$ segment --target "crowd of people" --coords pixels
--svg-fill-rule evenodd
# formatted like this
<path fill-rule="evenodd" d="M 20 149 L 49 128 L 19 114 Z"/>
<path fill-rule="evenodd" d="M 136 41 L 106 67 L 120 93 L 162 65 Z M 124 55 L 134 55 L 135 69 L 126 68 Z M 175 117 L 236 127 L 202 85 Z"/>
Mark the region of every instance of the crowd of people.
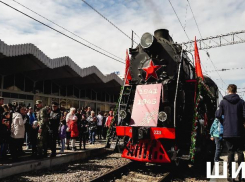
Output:
<path fill-rule="evenodd" d="M 44 106 L 41 100 L 36 100 L 35 109 L 21 105 L 14 106 L 11 104 L 4 105 L 4 98 L 0 97 L 0 160 L 6 159 L 10 155 L 13 160 L 17 160 L 23 153 L 23 145 L 25 140 L 28 148 L 32 150 L 32 156 L 40 158 L 46 157 L 48 148 L 51 150 L 51 157 L 56 157 L 57 142 L 60 147 L 60 152 L 63 153 L 65 149 L 76 151 L 77 149 L 75 143 L 79 140 L 79 150 L 86 149 L 86 143 L 94 144 L 95 142 L 96 134 L 98 139 L 106 139 L 106 133 L 113 120 L 113 110 L 108 113 L 99 112 L 98 116 L 90 107 L 78 108 L 71 107 L 69 111 L 60 109 L 58 102 L 52 102 L 51 106 Z M 238 163 L 244 162 L 244 157 L 243 150 L 245 134 L 244 124 L 245 116 L 245 102 L 236 94 L 237 90 L 237 86 L 233 84 L 230 84 L 227 89 L 227 94 L 222 100 L 216 113 L 216 118 L 213 123 L 210 130 L 211 140 L 214 140 L 216 145 L 216 150 L 214 160 L 216 162 L 221 161 L 220 156 L 222 147 L 222 140 L 224 140 L 227 146 L 228 152 L 228 169 L 230 182 L 234 180 L 231 177 L 232 164 L 235 152 L 238 154 Z M 239 172 L 239 179 L 242 180 L 241 174 Z"/>
<path fill-rule="evenodd" d="M 47 157 L 49 148 L 51 151 L 50 157 L 56 157 L 57 143 L 60 148 L 60 153 L 64 153 L 65 149 L 74 151 L 78 150 L 75 145 L 77 140 L 79 143 L 79 150 L 86 150 L 86 143 L 94 144 L 96 139 L 96 134 L 98 139 L 106 139 L 106 133 L 113 119 L 113 111 L 109 111 L 109 113 L 103 112 L 99 112 L 98 115 L 89 107 L 76 108 L 72 107 L 68 110 L 60 109 L 58 102 L 52 102 L 52 106 L 43 106 L 42 100 L 37 100 L 34 109 L 33 107 L 21 105 L 14 106 L 11 104 L 4 105 L 4 98 L 0 97 L 0 160 L 4 160 L 11 156 L 12 160 L 16 161 L 24 153 L 23 150 L 24 143 L 26 143 L 26 147 L 32 151 L 32 157 L 37 158 Z"/>

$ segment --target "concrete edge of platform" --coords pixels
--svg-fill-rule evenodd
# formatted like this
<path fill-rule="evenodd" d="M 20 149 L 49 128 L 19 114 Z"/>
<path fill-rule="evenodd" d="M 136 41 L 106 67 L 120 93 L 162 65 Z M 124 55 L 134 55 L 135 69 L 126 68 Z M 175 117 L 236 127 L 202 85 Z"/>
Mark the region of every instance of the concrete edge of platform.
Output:
<path fill-rule="evenodd" d="M 110 152 L 112 151 L 105 148 L 96 148 L 98 149 L 93 149 L 80 152 L 73 153 L 69 153 L 65 155 L 59 156 L 52 158 L 47 158 L 39 160 L 32 160 L 15 163 L 5 166 L 0 167 L 0 179 L 3 178 L 18 174 L 32 171 L 42 169 L 49 168 L 66 163 L 72 162 L 80 160 L 84 160 L 89 158 L 91 157 L 98 156 L 98 151 L 100 155 L 105 154 Z"/>

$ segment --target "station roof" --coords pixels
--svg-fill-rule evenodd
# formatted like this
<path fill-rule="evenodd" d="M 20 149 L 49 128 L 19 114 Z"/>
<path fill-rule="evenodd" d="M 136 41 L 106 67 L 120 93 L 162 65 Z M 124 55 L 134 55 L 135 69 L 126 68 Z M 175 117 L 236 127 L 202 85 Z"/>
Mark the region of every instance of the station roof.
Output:
<path fill-rule="evenodd" d="M 111 92 L 119 93 L 121 85 L 123 84 L 123 80 L 114 73 L 108 74 L 110 75 L 105 75 L 95 66 L 84 68 L 80 68 L 73 60 L 68 57 L 63 57 L 52 59 L 43 53 L 39 48 L 32 44 L 7 45 L 2 41 L 0 39 L 0 74 L 5 75 L 23 73 L 30 78 L 35 81 L 46 80 L 51 80 L 56 83 L 60 85 L 74 85 L 80 88 L 91 88 L 97 90 L 105 90 Z"/>

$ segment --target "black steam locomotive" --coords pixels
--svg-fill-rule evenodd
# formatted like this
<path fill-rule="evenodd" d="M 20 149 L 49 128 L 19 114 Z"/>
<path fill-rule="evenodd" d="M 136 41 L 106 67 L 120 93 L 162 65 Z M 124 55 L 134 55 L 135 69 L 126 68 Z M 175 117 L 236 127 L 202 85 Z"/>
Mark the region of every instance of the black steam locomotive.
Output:
<path fill-rule="evenodd" d="M 174 42 L 167 29 L 159 29 L 154 32 L 154 37 L 151 33 L 146 33 L 141 37 L 140 44 L 135 48 L 128 49 L 131 56 L 129 68 L 126 72 L 126 77 L 129 73 L 131 77 L 129 84 L 125 85 L 121 93 L 118 112 L 118 124 L 116 127 L 116 135 L 124 139 L 124 149 L 122 153 L 122 157 L 137 161 L 157 163 L 169 163 L 174 162 L 177 164 L 181 159 L 186 160 L 193 159 L 197 160 L 207 152 L 208 138 L 208 132 L 214 118 L 214 114 L 217 107 L 218 89 L 215 83 L 209 78 L 204 76 L 204 81 L 196 77 L 194 64 L 188 57 L 188 52 L 184 50 L 182 46 Z"/>

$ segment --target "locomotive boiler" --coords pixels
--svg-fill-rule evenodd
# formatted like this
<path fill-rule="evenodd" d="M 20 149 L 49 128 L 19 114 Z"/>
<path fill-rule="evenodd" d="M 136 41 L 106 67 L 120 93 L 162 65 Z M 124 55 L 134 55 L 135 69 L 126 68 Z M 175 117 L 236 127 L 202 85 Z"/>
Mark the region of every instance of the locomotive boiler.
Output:
<path fill-rule="evenodd" d="M 180 160 L 187 160 L 195 158 L 195 160 L 201 159 L 208 149 L 208 132 L 214 118 L 214 114 L 217 106 L 217 101 L 218 89 L 215 83 L 208 77 L 204 76 L 204 80 L 199 79 L 196 75 L 194 63 L 188 57 L 189 53 L 184 50 L 182 46 L 174 42 L 167 29 L 160 29 L 155 31 L 154 34 L 146 33 L 141 37 L 140 44 L 135 48 L 128 49 L 131 56 L 129 67 L 126 71 L 126 77 L 130 74 L 130 79 L 128 84 L 124 85 L 121 94 L 118 111 L 118 123 L 116 127 L 116 135 L 124 140 L 124 148 L 122 153 L 122 157 L 136 161 L 156 163 L 173 163 L 178 164 Z"/>

